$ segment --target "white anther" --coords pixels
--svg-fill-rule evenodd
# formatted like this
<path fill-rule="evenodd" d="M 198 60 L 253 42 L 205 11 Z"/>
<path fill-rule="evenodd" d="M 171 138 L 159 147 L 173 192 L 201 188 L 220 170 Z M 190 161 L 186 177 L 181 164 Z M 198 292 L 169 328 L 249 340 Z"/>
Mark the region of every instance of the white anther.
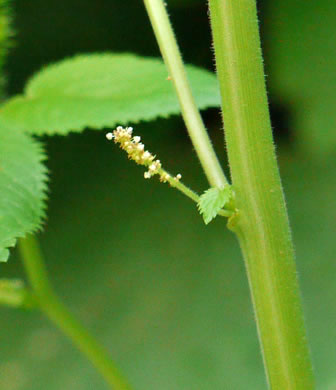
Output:
<path fill-rule="evenodd" d="M 107 133 L 106 136 L 107 140 L 112 140 L 114 137 L 113 133 L 111 132 Z"/>

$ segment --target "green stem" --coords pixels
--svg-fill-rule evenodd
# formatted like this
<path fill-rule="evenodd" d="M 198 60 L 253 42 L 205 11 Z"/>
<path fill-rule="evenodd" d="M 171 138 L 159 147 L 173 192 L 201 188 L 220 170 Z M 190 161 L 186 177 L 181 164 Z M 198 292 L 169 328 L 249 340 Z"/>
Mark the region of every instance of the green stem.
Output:
<path fill-rule="evenodd" d="M 55 294 L 49 280 L 38 241 L 34 236 L 29 236 L 19 241 L 19 246 L 25 268 L 32 288 L 38 301 L 40 309 L 59 327 L 88 358 L 105 379 L 112 389 L 119 390 L 132 390 L 127 382 L 122 376 L 114 364 L 110 359 L 107 352 L 72 315 Z"/>
<path fill-rule="evenodd" d="M 168 180 L 171 186 L 177 189 L 182 193 L 192 200 L 196 203 L 198 203 L 200 199 L 200 196 L 180 181 L 172 177 Z M 218 213 L 218 215 L 225 217 L 231 217 L 234 213 L 235 212 L 231 210 L 221 209 Z M 162 169 L 160 170 L 163 172 L 169 173 Z"/>
<path fill-rule="evenodd" d="M 190 199 L 194 201 L 196 203 L 198 203 L 200 199 L 200 196 L 179 180 L 177 180 L 168 173 L 168 172 L 161 168 L 159 171 L 161 173 L 169 174 L 170 178 L 168 181 L 171 186 L 172 187 L 177 189 L 178 190 Z M 225 217 L 231 217 L 234 213 L 235 212 L 231 210 L 221 209 L 218 213 L 218 215 Z"/>
<path fill-rule="evenodd" d="M 190 199 L 197 203 L 198 203 L 199 199 L 199 195 L 179 180 L 178 180 L 173 177 L 166 171 L 164 169 L 160 169 L 161 172 L 165 173 L 170 175 L 170 177 L 168 180 L 169 183 L 171 187 L 175 188 L 178 190 Z"/>
<path fill-rule="evenodd" d="M 314 388 L 314 380 L 304 325 L 289 224 L 274 151 L 265 85 L 255 0 L 209 0 L 218 77 L 220 82 L 225 131 L 233 184 L 236 195 L 236 206 L 239 210 L 239 216 L 235 222 L 235 230 L 238 235 L 244 255 L 268 380 L 270 388 L 274 390 L 310 390 Z"/>
<path fill-rule="evenodd" d="M 179 49 L 169 19 L 163 0 L 144 0 L 145 5 L 163 58 L 168 69 L 169 74 L 173 82 L 180 104 L 183 117 L 191 139 L 209 182 L 212 186 L 221 188 L 228 184 L 222 169 L 217 158 L 197 107 L 193 98 Z"/>

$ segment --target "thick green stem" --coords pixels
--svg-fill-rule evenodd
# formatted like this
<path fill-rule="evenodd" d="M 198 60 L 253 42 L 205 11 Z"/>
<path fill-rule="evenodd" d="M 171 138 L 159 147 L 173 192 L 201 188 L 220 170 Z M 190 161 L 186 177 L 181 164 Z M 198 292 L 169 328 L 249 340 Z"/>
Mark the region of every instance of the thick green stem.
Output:
<path fill-rule="evenodd" d="M 132 390 L 127 382 L 122 376 L 110 358 L 107 352 L 72 315 L 55 294 L 49 280 L 38 242 L 34 236 L 29 236 L 19 241 L 19 246 L 23 261 L 30 283 L 38 302 L 40 308 L 49 318 L 53 322 L 62 330 L 92 363 L 105 379 L 112 389 L 119 390 Z"/>
<path fill-rule="evenodd" d="M 255 0 L 209 0 L 217 69 L 221 89 L 223 114 L 227 146 L 234 189 L 236 194 L 236 206 L 239 210 L 239 216 L 233 225 L 238 236 L 244 255 L 269 385 L 274 390 L 310 390 L 314 388 L 314 382 L 309 352 L 306 339 L 289 225 L 274 151 L 265 85 Z"/>
<path fill-rule="evenodd" d="M 197 107 L 193 98 L 181 56 L 169 19 L 163 0 L 144 0 L 145 5 L 162 55 L 175 88 L 180 104 L 183 117 L 191 139 L 208 180 L 213 187 L 224 187 L 227 183 L 225 176 L 217 158 Z"/>

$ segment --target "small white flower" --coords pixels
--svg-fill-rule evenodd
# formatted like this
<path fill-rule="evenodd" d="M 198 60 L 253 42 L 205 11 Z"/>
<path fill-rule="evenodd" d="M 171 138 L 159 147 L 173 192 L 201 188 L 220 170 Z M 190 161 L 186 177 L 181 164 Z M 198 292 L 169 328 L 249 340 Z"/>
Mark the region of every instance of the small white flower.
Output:
<path fill-rule="evenodd" d="M 133 136 L 133 140 L 135 143 L 139 143 L 141 139 L 141 137 L 139 136 L 135 136 L 134 138 Z"/>
<path fill-rule="evenodd" d="M 113 133 L 111 132 L 107 133 L 106 136 L 107 140 L 112 140 L 114 137 Z"/>
<path fill-rule="evenodd" d="M 137 145 L 137 150 L 142 151 L 144 150 L 144 144 L 140 143 Z"/>
<path fill-rule="evenodd" d="M 161 179 L 164 183 L 165 182 L 169 181 L 170 177 L 171 176 L 167 173 L 163 173 L 165 174 L 162 174 Z"/>
<path fill-rule="evenodd" d="M 150 172 L 145 172 L 144 174 L 144 178 L 147 179 L 151 178 L 151 176 Z"/>
<path fill-rule="evenodd" d="M 150 159 L 152 156 L 150 152 L 146 151 L 143 153 L 143 159 L 146 160 Z"/>

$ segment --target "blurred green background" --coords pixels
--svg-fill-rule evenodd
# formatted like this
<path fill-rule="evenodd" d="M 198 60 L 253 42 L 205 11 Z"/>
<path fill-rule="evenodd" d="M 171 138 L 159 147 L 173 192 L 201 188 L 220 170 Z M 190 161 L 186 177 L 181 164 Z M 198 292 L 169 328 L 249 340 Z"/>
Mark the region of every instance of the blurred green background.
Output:
<path fill-rule="evenodd" d="M 193 204 L 165 185 L 143 179 L 143 170 L 131 163 L 117 148 L 106 142 L 103 132 L 86 130 L 83 134 L 43 139 L 49 155 L 50 183 L 49 218 L 40 237 L 55 288 L 75 313 L 108 348 L 137 390 L 214 389 L 260 390 L 266 387 L 244 267 L 237 242 L 219 218 L 206 227 Z M 336 390 L 336 277 L 336 203 L 335 149 L 336 145 L 335 116 L 336 9 L 330 0 L 308 3 L 300 0 L 258 1 L 267 78 L 278 156 L 291 220 L 307 325 L 319 390 Z M 7 64 L 9 94 L 20 93 L 27 78 L 44 65 L 79 52 L 125 51 L 147 56 L 159 56 L 158 50 L 141 0 L 102 0 L 15 0 L 14 6 L 16 41 Z M 10 310 L 0 307 L 0 390 L 104 390 L 107 386 L 86 360 L 57 329 L 39 313 Z M 142 136 L 148 148 L 157 154 L 171 172 L 182 172 L 184 181 L 201 193 L 207 186 L 180 117 L 136 125 L 136 133 Z M 167 0 L 169 9 L 186 62 L 212 69 L 213 63 L 206 0 Z M 204 118 L 223 165 L 227 166 L 218 109 L 204 111 Z M 23 277 L 19 259 L 14 251 L 9 263 L 0 266 L 1 277 Z"/>

